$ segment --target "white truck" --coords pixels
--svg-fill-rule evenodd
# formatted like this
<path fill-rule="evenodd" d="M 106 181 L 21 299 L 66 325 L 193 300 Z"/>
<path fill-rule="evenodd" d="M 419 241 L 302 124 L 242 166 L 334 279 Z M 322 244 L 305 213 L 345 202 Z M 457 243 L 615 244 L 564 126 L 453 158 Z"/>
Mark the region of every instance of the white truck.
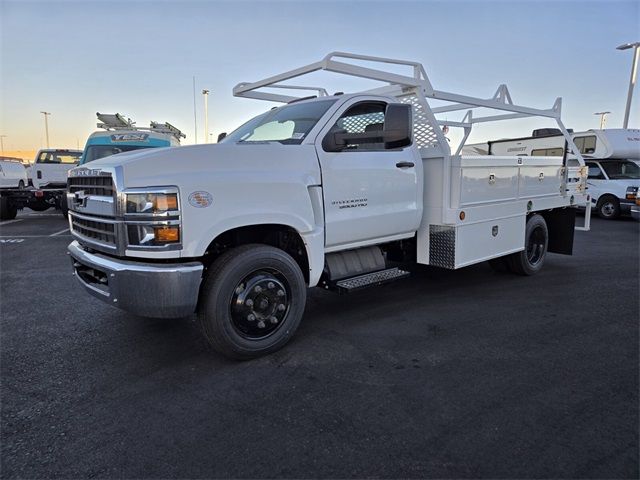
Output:
<path fill-rule="evenodd" d="M 636 195 L 640 186 L 640 129 L 605 129 L 570 133 L 580 153 L 584 156 L 588 171 L 588 191 L 591 197 L 592 206 L 602 219 L 615 219 L 621 214 L 628 214 L 635 203 Z M 495 155 L 543 156 L 559 156 L 568 155 L 568 162 L 574 162 L 575 158 L 565 144 L 565 140 L 560 131 L 546 128 L 546 132 L 534 131 L 535 136 L 493 141 L 486 143 L 488 154 Z"/>
<path fill-rule="evenodd" d="M 560 120 L 561 100 L 545 110 L 515 105 L 503 84 L 492 98 L 482 99 L 435 90 L 420 63 L 336 52 L 315 63 L 256 82 L 236 85 L 234 95 L 286 103 L 249 121 L 215 145 L 200 145 L 126 153 L 105 158 L 70 171 L 68 198 L 70 228 L 75 239 L 68 247 L 75 275 L 85 289 L 99 299 L 137 315 L 153 317 L 182 317 L 197 312 L 205 337 L 216 350 L 231 358 L 251 358 L 280 349 L 292 336 L 302 319 L 308 286 L 345 292 L 406 277 L 408 264 L 415 263 L 453 269 L 489 260 L 498 268 L 529 276 L 540 271 L 548 252 L 571 254 L 575 228 L 589 229 L 590 216 L 586 214 L 584 227 L 575 227 L 575 207 L 589 203 L 586 187 L 587 170 L 579 153 L 576 167 L 567 166 L 561 157 L 465 157 L 452 151 L 439 125 L 463 127 L 466 141 L 474 123 L 541 115 L 555 120 L 569 144 L 573 141 Z M 282 82 L 320 70 L 377 80 L 386 85 L 358 93 L 329 95 L 324 88 L 308 88 L 317 91 L 318 97 L 300 98 L 282 92 L 306 88 Z M 437 120 L 439 113 L 467 111 L 460 122 Z M 474 109 L 483 107 L 507 112 L 474 118 Z M 432 109 L 432 98 L 448 103 Z M 398 67 L 410 69 L 408 75 L 395 72 Z"/>
<path fill-rule="evenodd" d="M 83 150 L 57 149 L 42 149 L 37 152 L 34 163 L 32 167 L 32 181 L 33 185 L 36 189 L 55 188 L 66 188 L 68 170 L 78 165 Z"/>
<path fill-rule="evenodd" d="M 99 122 L 97 126 L 100 130 L 93 133 L 88 138 L 80 161 L 81 165 L 115 154 L 151 148 L 179 146 L 181 139 L 186 136 L 177 128 L 167 122 L 163 123 L 151 121 L 149 127 L 139 127 L 130 119 L 118 113 L 112 114 L 96 113 Z"/>
<path fill-rule="evenodd" d="M 66 181 L 68 171 L 78 164 L 82 151 L 65 149 L 41 149 L 37 153 L 33 164 L 27 168 L 20 166 L 20 179 L 14 188 L 7 188 L 0 190 L 0 220 L 9 220 L 16 217 L 18 210 L 27 207 L 36 211 L 43 211 L 53 207 L 61 209 L 66 215 Z"/>
<path fill-rule="evenodd" d="M 9 188 L 13 188 L 24 189 L 28 184 L 28 180 L 26 168 L 20 160 L 16 159 L 0 158 L 0 188 L 6 189 Z"/>

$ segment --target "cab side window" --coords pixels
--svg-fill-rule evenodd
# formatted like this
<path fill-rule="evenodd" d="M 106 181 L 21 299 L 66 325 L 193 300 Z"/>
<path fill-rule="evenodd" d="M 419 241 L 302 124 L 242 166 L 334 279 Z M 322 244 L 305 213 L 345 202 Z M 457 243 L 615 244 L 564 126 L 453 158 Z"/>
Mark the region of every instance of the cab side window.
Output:
<path fill-rule="evenodd" d="M 586 165 L 588 168 L 588 179 L 597 180 L 605 180 L 604 174 L 603 173 L 600 167 L 595 163 L 587 162 Z"/>
<path fill-rule="evenodd" d="M 364 102 L 355 105 L 348 109 L 338 120 L 329 133 L 332 134 L 338 132 L 350 134 L 357 134 L 370 133 L 368 138 L 348 139 L 345 151 L 374 150 L 384 150 L 384 144 L 382 136 L 385 118 L 386 103 L 380 102 Z"/>

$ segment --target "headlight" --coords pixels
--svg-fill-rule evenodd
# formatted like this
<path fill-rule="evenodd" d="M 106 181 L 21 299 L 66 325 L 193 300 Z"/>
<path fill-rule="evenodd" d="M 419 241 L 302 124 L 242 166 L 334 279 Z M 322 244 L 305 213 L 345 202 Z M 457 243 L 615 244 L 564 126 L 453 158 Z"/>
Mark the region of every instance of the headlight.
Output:
<path fill-rule="evenodd" d="M 638 187 L 628 187 L 626 190 L 626 199 L 631 200 L 636 200 L 636 198 L 638 191 Z"/>
<path fill-rule="evenodd" d="M 178 210 L 178 204 L 177 193 L 160 193 L 147 192 L 143 193 L 130 193 L 126 195 L 126 213 L 149 214 L 164 213 Z"/>
<path fill-rule="evenodd" d="M 181 234 L 178 189 L 170 186 L 145 189 L 131 189 L 125 192 L 125 205 L 124 222 L 126 227 L 127 241 L 128 247 L 136 249 L 149 249 L 175 250 L 181 248 Z"/>

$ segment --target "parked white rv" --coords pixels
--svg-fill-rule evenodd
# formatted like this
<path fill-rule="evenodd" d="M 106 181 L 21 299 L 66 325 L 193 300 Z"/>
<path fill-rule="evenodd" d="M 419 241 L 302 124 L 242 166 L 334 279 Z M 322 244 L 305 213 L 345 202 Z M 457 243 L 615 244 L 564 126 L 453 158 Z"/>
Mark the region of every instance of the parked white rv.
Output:
<path fill-rule="evenodd" d="M 622 214 L 628 214 L 635 202 L 636 194 L 640 186 L 640 171 L 636 162 L 640 160 L 640 129 L 606 129 L 570 133 L 576 146 L 584 158 L 589 169 L 588 178 L 588 185 L 592 206 L 601 218 L 612 219 Z M 534 131 L 534 136 L 521 138 L 492 141 L 486 143 L 488 155 L 544 156 L 564 156 L 567 151 L 565 139 L 558 130 L 547 129 L 543 131 Z M 568 151 L 568 163 L 574 162 L 576 157 Z M 477 146 L 469 145 L 464 152 L 473 154 L 472 148 Z"/>
<path fill-rule="evenodd" d="M 205 338 L 220 352 L 234 358 L 248 358 L 272 352 L 285 345 L 298 327 L 304 311 L 307 288 L 318 286 L 343 293 L 408 276 L 398 261 L 456 269 L 488 260 L 521 275 L 533 275 L 541 270 L 548 252 L 572 254 L 576 206 L 587 204 L 586 169 L 581 155 L 577 153 L 578 168 L 565 165 L 561 157 L 465 157 L 453 152 L 440 127 L 444 124 L 463 128 L 467 136 L 476 122 L 535 116 L 553 119 L 572 145 L 560 118 L 560 98 L 548 110 L 514 105 L 504 84 L 490 101 L 433 89 L 420 63 L 335 52 L 315 63 L 256 82 L 236 85 L 234 95 L 286 103 L 252 119 L 227 136 L 220 144 L 143 150 L 100 159 L 70 171 L 68 200 L 71 232 L 75 238 L 69 247 L 74 273 L 86 291 L 109 304 L 146 317 L 181 317 L 198 311 Z M 261 88 L 300 89 L 282 82 L 321 70 L 384 82 L 382 88 L 355 93 L 330 95 L 321 87 L 314 99 L 274 93 Z M 462 110 L 470 112 L 461 122 L 439 121 L 435 115 Z M 487 108 L 510 113 L 470 118 L 474 108 Z M 377 62 L 378 68 L 362 68 L 360 61 Z M 432 108 L 429 102 L 434 98 L 448 105 Z M 398 66 L 408 69 L 407 75 L 397 73 Z"/>

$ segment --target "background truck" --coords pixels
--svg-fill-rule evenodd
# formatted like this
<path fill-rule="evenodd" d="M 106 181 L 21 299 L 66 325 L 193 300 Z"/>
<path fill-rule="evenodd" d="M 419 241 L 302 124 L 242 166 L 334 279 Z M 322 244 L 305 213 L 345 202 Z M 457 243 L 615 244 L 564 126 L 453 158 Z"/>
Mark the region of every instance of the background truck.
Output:
<path fill-rule="evenodd" d="M 1 189 L 0 194 L 0 220 L 15 219 L 18 210 L 27 207 L 35 211 L 44 211 L 52 207 L 60 209 L 66 215 L 66 177 L 69 170 L 78 164 L 82 151 L 65 149 L 42 149 L 37 152 L 33 165 L 29 168 L 31 175 L 31 182 L 28 181 L 28 174 L 24 167 L 25 177 L 15 188 Z"/>
<path fill-rule="evenodd" d="M 640 185 L 640 129 L 605 129 L 571 133 L 576 146 L 585 159 L 588 169 L 588 190 L 591 197 L 591 205 L 602 219 L 615 219 L 621 214 L 628 214 L 635 203 L 636 193 Z M 546 128 L 546 131 L 534 131 L 534 136 L 493 141 L 486 143 L 489 155 L 505 155 L 514 154 L 520 156 L 560 156 L 567 155 L 570 163 L 576 158 L 568 151 L 564 138 L 559 130 Z"/>
<path fill-rule="evenodd" d="M 92 133 L 86 143 L 80 164 L 84 164 L 112 155 L 141 149 L 176 146 L 180 145 L 180 140 L 186 136 L 179 129 L 168 123 L 151 122 L 149 127 L 137 127 L 133 121 L 118 113 L 112 114 L 102 114 L 98 112 L 96 114 L 99 121 L 97 125 L 101 130 Z"/>
<path fill-rule="evenodd" d="M 344 293 L 406 277 L 413 262 L 452 270 L 488 260 L 497 268 L 528 276 L 540 272 L 548 252 L 571 254 L 575 228 L 589 229 L 589 210 L 583 227 L 575 227 L 575 207 L 589 202 L 586 186 L 587 170 L 580 152 L 576 154 L 576 166 L 568 166 L 565 157 L 463 156 L 459 154 L 475 123 L 538 116 L 554 119 L 569 145 L 576 146 L 560 120 L 561 99 L 548 110 L 515 105 L 504 84 L 490 100 L 435 90 L 420 63 L 334 52 L 318 62 L 256 82 L 236 85 L 234 95 L 286 103 L 248 121 L 217 144 L 133 152 L 98 160 L 70 171 L 68 196 L 70 229 L 75 239 L 68 248 L 77 280 L 94 297 L 138 315 L 154 317 L 181 317 L 197 312 L 206 338 L 216 350 L 232 358 L 250 358 L 278 350 L 290 339 L 302 319 L 308 286 Z M 284 82 L 320 70 L 384 82 L 382 87 L 357 93 L 328 95 L 326 89 L 293 85 Z M 464 138 L 453 152 L 440 127 L 445 125 L 464 129 Z M 316 91 L 318 96 L 302 98 L 286 94 L 305 88 Z M 476 107 L 506 112 L 474 117 Z M 466 112 L 462 120 L 453 122 L 449 116 L 456 111 Z M 432 108 L 432 98 L 446 104 Z M 445 121 L 437 119 L 443 112 L 450 118 Z"/>
<path fill-rule="evenodd" d="M 9 188 L 17 188 L 21 189 L 26 187 L 28 184 L 27 172 L 25 166 L 18 160 L 0 159 L 0 188 L 6 189 Z"/>

